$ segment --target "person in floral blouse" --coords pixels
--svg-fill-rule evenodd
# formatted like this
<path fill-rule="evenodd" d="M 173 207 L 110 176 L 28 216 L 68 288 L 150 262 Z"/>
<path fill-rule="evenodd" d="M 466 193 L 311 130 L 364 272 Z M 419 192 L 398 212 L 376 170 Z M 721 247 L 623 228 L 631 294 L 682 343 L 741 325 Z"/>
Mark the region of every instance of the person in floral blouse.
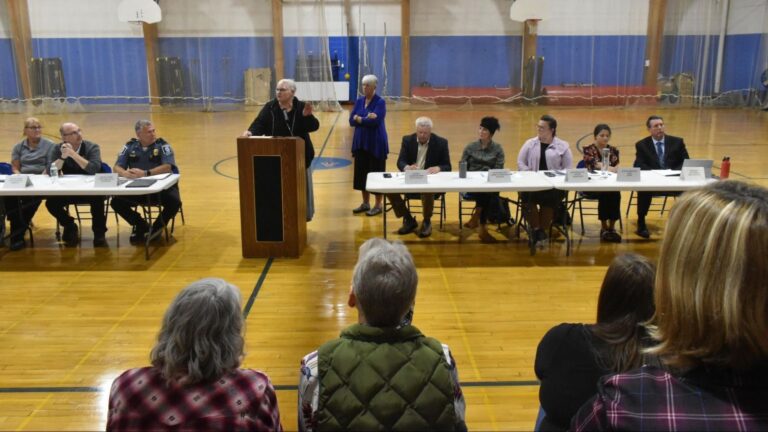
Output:
<path fill-rule="evenodd" d="M 617 172 L 619 161 L 619 149 L 608 144 L 611 137 L 611 128 L 606 124 L 598 124 L 594 130 L 594 142 L 583 149 L 583 159 L 585 167 L 591 171 L 602 170 L 604 162 L 601 154 L 606 147 L 609 151 L 609 159 L 606 164 L 606 170 L 613 173 Z M 583 194 L 585 197 L 598 200 L 598 217 L 601 222 L 601 240 L 611 242 L 621 242 L 621 237 L 615 228 L 616 223 L 620 218 L 620 205 L 621 197 L 620 192 L 592 192 Z"/>

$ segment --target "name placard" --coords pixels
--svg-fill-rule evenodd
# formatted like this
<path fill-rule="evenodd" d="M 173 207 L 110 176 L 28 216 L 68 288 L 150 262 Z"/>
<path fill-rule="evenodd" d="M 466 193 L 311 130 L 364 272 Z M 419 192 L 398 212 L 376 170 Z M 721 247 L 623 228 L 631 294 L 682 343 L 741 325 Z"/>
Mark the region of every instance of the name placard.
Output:
<path fill-rule="evenodd" d="M 27 187 L 32 186 L 32 183 L 28 175 L 10 175 L 12 176 L 7 176 L 5 180 L 4 189 L 23 189 Z"/>
<path fill-rule="evenodd" d="M 683 167 L 681 174 L 681 180 L 692 181 L 704 181 L 706 177 L 705 176 L 704 167 Z"/>
<path fill-rule="evenodd" d="M 405 174 L 405 184 L 428 184 L 427 171 L 425 170 L 409 170 L 404 172 Z"/>
<path fill-rule="evenodd" d="M 492 169 L 488 171 L 488 183 L 506 183 L 511 182 L 511 174 L 509 170 L 505 169 Z"/>
<path fill-rule="evenodd" d="M 566 174 L 565 183 L 579 183 L 588 181 L 589 177 L 587 169 L 567 169 Z"/>
<path fill-rule="evenodd" d="M 118 183 L 118 173 L 101 173 L 99 174 L 95 174 L 94 183 L 94 188 L 106 188 L 117 187 Z"/>
<path fill-rule="evenodd" d="M 622 182 L 641 182 L 641 172 L 640 168 L 619 168 L 617 172 L 617 181 Z"/>

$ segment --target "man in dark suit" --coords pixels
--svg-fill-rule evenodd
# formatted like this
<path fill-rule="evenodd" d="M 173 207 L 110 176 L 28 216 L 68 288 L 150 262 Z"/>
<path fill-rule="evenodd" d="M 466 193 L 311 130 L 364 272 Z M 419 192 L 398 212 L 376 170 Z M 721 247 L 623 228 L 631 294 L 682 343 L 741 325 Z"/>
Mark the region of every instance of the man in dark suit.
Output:
<path fill-rule="evenodd" d="M 645 123 L 651 135 L 636 143 L 636 157 L 634 166 L 646 170 L 657 170 L 664 169 L 681 170 L 684 160 L 689 158 L 683 139 L 665 134 L 663 118 L 652 114 Z M 654 194 L 659 194 L 659 192 L 637 192 L 637 205 L 638 225 L 636 234 L 646 239 L 650 237 L 645 220 Z"/>
<path fill-rule="evenodd" d="M 429 174 L 451 170 L 451 165 L 447 140 L 432 133 L 433 121 L 427 117 L 421 117 L 416 120 L 416 133 L 403 137 L 397 164 L 399 171 L 426 169 Z M 399 194 L 387 194 L 397 217 L 403 217 L 403 224 L 397 234 L 404 235 L 417 230 L 418 224 L 406 206 L 403 197 Z M 418 231 L 419 237 L 428 237 L 432 233 L 431 221 L 434 205 L 434 194 L 430 193 L 421 194 L 423 214 L 423 222 Z"/>

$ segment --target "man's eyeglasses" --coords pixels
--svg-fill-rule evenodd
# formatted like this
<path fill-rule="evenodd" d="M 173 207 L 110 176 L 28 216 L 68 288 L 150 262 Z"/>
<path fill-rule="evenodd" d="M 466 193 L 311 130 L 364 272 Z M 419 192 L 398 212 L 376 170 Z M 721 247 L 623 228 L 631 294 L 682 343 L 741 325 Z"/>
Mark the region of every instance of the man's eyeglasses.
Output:
<path fill-rule="evenodd" d="M 25 129 L 36 130 L 40 130 L 43 128 L 40 126 L 28 126 L 26 127 L 25 128 Z"/>
<path fill-rule="evenodd" d="M 78 130 L 71 131 L 71 132 L 63 133 L 61 134 L 63 138 L 64 137 L 80 133 L 81 131 L 79 128 Z"/>
<path fill-rule="evenodd" d="M 279 92 L 283 92 L 290 91 L 290 89 L 288 88 L 276 88 L 276 91 Z"/>

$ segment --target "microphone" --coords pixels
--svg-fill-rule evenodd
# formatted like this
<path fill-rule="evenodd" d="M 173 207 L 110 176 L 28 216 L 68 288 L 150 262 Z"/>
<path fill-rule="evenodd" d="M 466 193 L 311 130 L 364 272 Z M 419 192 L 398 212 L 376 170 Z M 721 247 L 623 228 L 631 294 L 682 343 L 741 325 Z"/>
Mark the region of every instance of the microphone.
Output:
<path fill-rule="evenodd" d="M 287 110 L 284 109 L 282 110 L 285 121 L 287 122 L 288 120 L 289 119 Z"/>

